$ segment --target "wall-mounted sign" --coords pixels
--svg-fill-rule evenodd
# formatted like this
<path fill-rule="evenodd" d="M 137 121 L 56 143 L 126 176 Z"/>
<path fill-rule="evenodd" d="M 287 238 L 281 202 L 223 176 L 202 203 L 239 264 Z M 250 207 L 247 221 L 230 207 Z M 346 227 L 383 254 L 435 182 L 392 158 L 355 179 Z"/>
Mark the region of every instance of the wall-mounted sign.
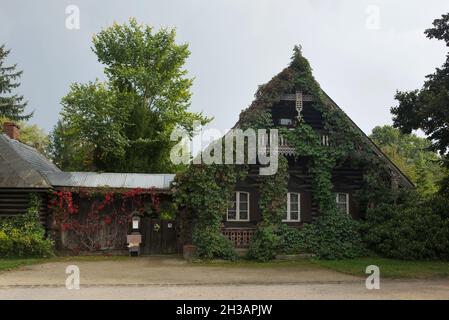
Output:
<path fill-rule="evenodd" d="M 135 230 L 139 229 L 140 219 L 140 218 L 136 216 L 132 218 L 132 229 Z"/>

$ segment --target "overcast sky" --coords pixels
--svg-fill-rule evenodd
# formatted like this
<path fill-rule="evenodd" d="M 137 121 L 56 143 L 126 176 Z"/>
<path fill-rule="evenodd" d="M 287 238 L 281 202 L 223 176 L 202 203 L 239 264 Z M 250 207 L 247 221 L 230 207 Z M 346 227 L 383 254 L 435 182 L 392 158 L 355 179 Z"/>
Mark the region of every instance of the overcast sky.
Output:
<path fill-rule="evenodd" d="M 68 92 L 70 83 L 103 79 L 103 69 L 90 49 L 92 35 L 115 21 L 121 23 L 135 16 L 138 21 L 158 27 L 176 27 L 178 43 L 189 42 L 191 55 L 186 66 L 194 80 L 192 110 L 203 111 L 206 115 L 216 117 L 212 125 L 222 130 L 233 126 L 241 110 L 249 106 L 258 85 L 265 83 L 288 65 L 294 44 L 302 44 L 304 54 L 309 60 L 320 85 L 367 134 L 374 126 L 391 123 L 390 107 L 395 103 L 393 97 L 396 90 L 409 90 L 421 87 L 425 76 L 443 63 L 447 49 L 442 42 L 427 39 L 422 32 L 431 25 L 434 19 L 449 11 L 449 0 L 387 0 L 383 1 L 337 0 L 238 0 L 198 0 L 122 1 L 0 0 L 0 41 L 12 50 L 8 62 L 18 64 L 24 71 L 20 91 L 29 101 L 30 109 L 36 110 L 32 121 L 49 131 L 57 121 L 60 108 L 60 99 Z M 80 30 L 66 29 L 66 6 L 74 4 L 80 9 Z"/>

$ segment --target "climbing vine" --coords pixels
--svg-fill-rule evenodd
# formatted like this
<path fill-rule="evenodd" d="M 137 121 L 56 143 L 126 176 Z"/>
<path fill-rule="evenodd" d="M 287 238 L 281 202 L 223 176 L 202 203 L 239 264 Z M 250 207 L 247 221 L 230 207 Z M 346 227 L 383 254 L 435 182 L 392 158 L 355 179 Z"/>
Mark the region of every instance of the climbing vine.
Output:
<path fill-rule="evenodd" d="M 280 250 L 285 235 L 302 241 L 301 248 L 311 251 L 321 257 L 334 259 L 359 255 L 363 252 L 358 223 L 337 209 L 332 178 L 333 170 L 347 161 L 362 168 L 365 173 L 365 184 L 359 195 L 364 204 L 372 203 L 379 193 L 389 189 L 385 165 L 374 155 L 347 116 L 327 98 L 314 78 L 309 63 L 302 55 L 300 47 L 295 47 L 290 65 L 266 84 L 259 87 L 252 104 L 240 114 L 238 127 L 244 130 L 248 128 L 257 129 L 277 128 L 281 134 L 296 151 L 296 160 L 301 159 L 306 164 L 308 173 L 312 178 L 313 200 L 317 203 L 319 214 L 315 223 L 307 226 L 300 230 L 291 230 L 282 223 L 282 216 L 285 212 L 289 177 L 287 159 L 280 154 L 277 174 L 270 176 L 262 176 L 259 184 L 260 198 L 259 204 L 262 214 L 262 220 L 259 224 L 249 249 L 249 257 L 263 261 L 270 259 Z M 191 165 L 183 175 L 177 180 L 175 198 L 180 206 L 188 212 L 194 225 L 193 239 L 202 257 L 224 256 L 222 250 L 224 241 L 221 232 L 221 223 L 235 183 L 248 172 L 248 166 L 239 166 L 235 165 L 219 166 Z M 304 121 L 300 121 L 293 130 L 274 126 L 270 110 L 273 105 L 281 100 L 282 94 L 299 90 L 313 96 L 313 107 L 321 113 L 325 131 L 329 138 L 329 146 L 321 144 L 320 134 Z M 230 244 L 226 244 L 227 251 Z"/>
<path fill-rule="evenodd" d="M 145 213 L 150 214 L 159 214 L 160 208 L 160 199 L 155 189 L 132 189 L 122 192 L 117 192 L 106 188 L 101 191 L 84 188 L 80 188 L 75 194 L 70 191 L 56 191 L 51 194 L 48 206 L 54 215 L 55 225 L 72 240 L 75 246 L 68 246 L 74 251 L 82 251 L 84 250 L 93 251 L 101 249 L 113 249 L 118 247 L 122 247 L 126 244 L 119 239 L 124 239 L 133 216 L 137 214 L 142 215 Z M 80 204 L 86 205 L 85 210 L 80 210 Z M 86 212 L 81 217 L 80 212 Z M 81 199 L 85 201 L 78 201 Z"/>
<path fill-rule="evenodd" d="M 229 204 L 229 200 L 235 185 L 244 172 L 240 167 L 228 165 L 191 165 L 185 172 L 181 173 L 176 176 L 173 189 L 175 202 L 183 214 L 181 216 L 181 223 L 185 229 L 190 229 L 183 237 L 182 242 L 187 243 L 191 241 L 197 245 L 198 255 L 200 258 L 209 259 L 215 257 L 219 257 L 229 259 L 235 259 L 235 254 L 232 243 L 221 233 L 223 216 Z M 192 230 L 192 239 L 189 239 L 189 234 Z"/>

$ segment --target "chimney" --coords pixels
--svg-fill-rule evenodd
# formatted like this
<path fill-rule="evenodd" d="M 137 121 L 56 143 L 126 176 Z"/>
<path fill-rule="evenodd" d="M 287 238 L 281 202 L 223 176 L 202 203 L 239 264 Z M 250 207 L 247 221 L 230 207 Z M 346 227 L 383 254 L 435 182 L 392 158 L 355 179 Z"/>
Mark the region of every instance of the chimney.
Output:
<path fill-rule="evenodd" d="M 3 125 L 3 129 L 5 134 L 9 136 L 11 139 L 18 140 L 20 136 L 20 127 L 16 124 L 12 122 L 5 122 Z"/>

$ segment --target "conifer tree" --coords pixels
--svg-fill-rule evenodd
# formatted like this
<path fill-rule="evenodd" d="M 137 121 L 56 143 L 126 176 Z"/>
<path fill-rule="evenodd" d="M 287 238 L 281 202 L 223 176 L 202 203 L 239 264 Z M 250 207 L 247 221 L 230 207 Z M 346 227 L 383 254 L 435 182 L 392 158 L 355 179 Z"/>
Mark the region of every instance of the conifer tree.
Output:
<path fill-rule="evenodd" d="M 16 88 L 20 86 L 20 82 L 18 80 L 23 72 L 22 70 L 18 71 L 16 69 L 17 65 L 15 64 L 8 66 L 5 65 L 5 61 L 10 51 L 6 49 L 4 44 L 0 46 L 0 116 L 15 121 L 27 120 L 32 117 L 33 113 L 25 114 L 25 108 L 28 101 L 24 101 L 24 97 L 14 92 Z"/>

